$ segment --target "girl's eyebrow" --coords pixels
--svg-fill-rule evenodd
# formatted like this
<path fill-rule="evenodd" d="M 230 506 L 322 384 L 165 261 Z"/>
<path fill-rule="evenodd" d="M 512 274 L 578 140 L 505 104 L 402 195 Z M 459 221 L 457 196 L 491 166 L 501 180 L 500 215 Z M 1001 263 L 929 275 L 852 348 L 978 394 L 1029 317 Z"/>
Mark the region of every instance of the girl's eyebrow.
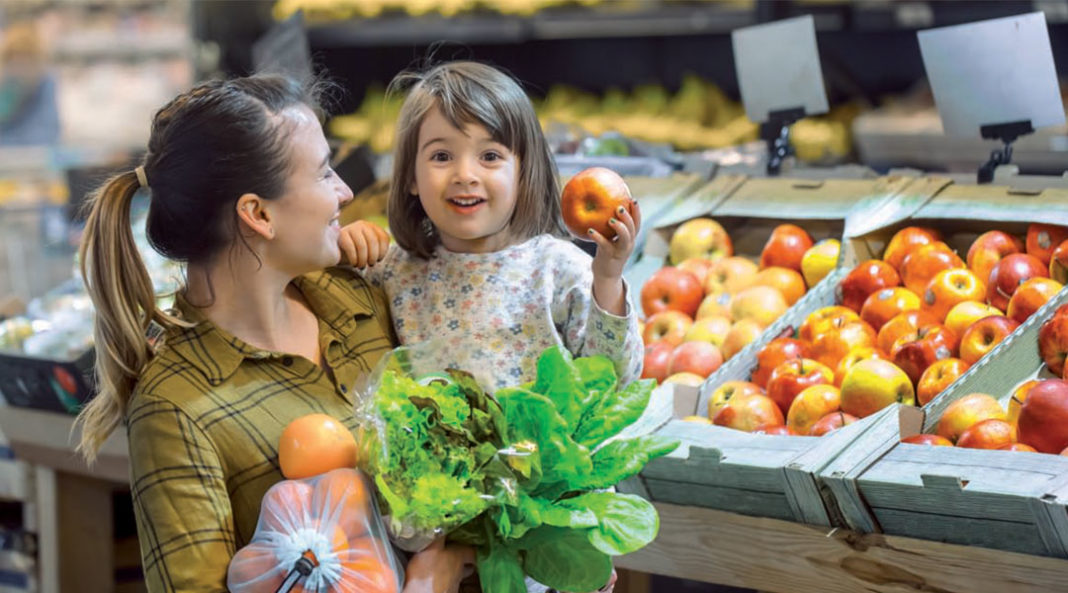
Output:
<path fill-rule="evenodd" d="M 446 140 L 443 138 L 433 138 L 424 143 L 420 150 L 424 150 L 425 149 L 430 145 L 436 142 L 443 142 Z"/>

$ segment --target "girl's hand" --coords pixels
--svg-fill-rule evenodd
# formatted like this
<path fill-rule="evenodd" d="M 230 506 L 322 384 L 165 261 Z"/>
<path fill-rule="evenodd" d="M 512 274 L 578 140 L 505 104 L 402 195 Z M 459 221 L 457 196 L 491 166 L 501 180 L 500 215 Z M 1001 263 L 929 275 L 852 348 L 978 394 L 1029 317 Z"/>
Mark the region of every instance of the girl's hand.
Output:
<path fill-rule="evenodd" d="M 462 579 L 469 575 L 475 563 L 475 553 L 472 547 L 452 544 L 446 546 L 442 537 L 431 543 L 428 547 L 412 556 L 407 567 L 405 585 L 402 593 L 456 593 Z"/>
<path fill-rule="evenodd" d="M 626 311 L 622 275 L 624 265 L 634 249 L 637 234 L 640 228 L 641 214 L 637 202 L 632 201 L 633 218 L 626 208 L 620 207 L 610 224 L 617 235 L 610 240 L 591 228 L 587 234 L 597 245 L 597 251 L 592 263 L 594 300 L 607 312 L 618 315 L 624 315 Z"/>
<path fill-rule="evenodd" d="M 376 224 L 365 221 L 356 221 L 342 228 L 339 237 L 339 246 L 342 253 L 342 262 L 346 262 L 350 265 L 361 268 L 373 265 L 385 257 L 389 246 L 390 240 L 388 233 Z"/>

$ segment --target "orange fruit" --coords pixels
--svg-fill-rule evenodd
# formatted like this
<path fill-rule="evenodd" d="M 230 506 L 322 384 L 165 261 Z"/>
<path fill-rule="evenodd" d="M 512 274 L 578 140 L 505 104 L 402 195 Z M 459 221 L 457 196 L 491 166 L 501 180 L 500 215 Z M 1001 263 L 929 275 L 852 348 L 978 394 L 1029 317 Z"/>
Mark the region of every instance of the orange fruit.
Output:
<path fill-rule="evenodd" d="M 291 480 L 283 480 L 271 487 L 264 496 L 261 506 L 260 521 L 260 529 L 283 533 L 287 533 L 297 526 L 306 515 L 306 510 L 311 508 L 313 493 L 313 487 L 307 483 Z"/>
<path fill-rule="evenodd" d="M 285 428 L 279 442 L 279 462 L 283 475 L 290 479 L 302 479 L 340 468 L 354 468 L 357 463 L 357 444 L 351 432 L 336 419 L 325 414 L 311 414 L 296 419 Z"/>
<path fill-rule="evenodd" d="M 350 469 L 338 469 L 325 473 L 316 481 L 312 507 L 320 519 L 334 521 L 343 529 L 349 539 L 363 535 L 367 531 L 368 523 L 372 518 L 368 491 L 360 473 Z"/>
<path fill-rule="evenodd" d="M 342 567 L 341 590 L 352 590 L 364 593 L 398 593 L 400 589 L 397 576 L 390 561 L 389 553 L 381 541 L 372 537 L 360 537 L 351 541 L 349 550 L 342 557 Z"/>

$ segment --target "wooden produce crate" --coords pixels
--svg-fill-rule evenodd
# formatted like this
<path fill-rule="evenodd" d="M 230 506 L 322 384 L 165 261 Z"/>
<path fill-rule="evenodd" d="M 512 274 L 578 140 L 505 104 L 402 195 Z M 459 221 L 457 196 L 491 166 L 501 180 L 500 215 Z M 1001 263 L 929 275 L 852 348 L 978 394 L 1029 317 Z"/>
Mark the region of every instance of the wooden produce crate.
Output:
<path fill-rule="evenodd" d="M 1068 458 L 1045 454 L 900 444 L 900 439 L 922 432 L 933 433 L 947 405 L 968 394 L 982 391 L 1006 402 L 1019 383 L 1038 377 L 1050 377 L 1038 354 L 1037 333 L 1058 306 L 1068 301 L 1068 290 L 1063 290 L 923 409 L 895 405 L 895 413 L 886 415 L 818 473 L 819 481 L 831 495 L 832 504 L 844 527 L 867 533 L 877 532 L 1068 559 Z M 887 220 L 887 225 L 849 240 L 853 255 L 863 260 L 876 255 L 895 230 L 909 223 L 936 226 L 958 241 L 990 228 L 1020 233 L 1031 220 L 1068 225 L 1068 194 L 1062 189 L 1016 191 L 1006 186 L 963 186 L 932 178 L 923 182 L 941 186 L 935 197 L 915 207 L 907 220 Z"/>

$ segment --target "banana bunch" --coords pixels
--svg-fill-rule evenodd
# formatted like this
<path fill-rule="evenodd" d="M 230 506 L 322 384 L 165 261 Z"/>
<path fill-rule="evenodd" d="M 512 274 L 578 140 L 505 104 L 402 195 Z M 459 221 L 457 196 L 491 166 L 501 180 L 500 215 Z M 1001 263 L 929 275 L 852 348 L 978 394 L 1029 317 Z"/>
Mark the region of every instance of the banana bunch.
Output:
<path fill-rule="evenodd" d="M 433 13 L 446 17 L 451 17 L 461 13 L 482 9 L 507 15 L 529 16 L 547 8 L 565 5 L 593 6 L 603 0 L 277 0 L 272 9 L 273 17 L 281 22 L 302 9 L 308 22 L 328 22 L 353 19 L 369 19 L 378 17 L 385 13 L 395 12 L 417 17 Z"/>

